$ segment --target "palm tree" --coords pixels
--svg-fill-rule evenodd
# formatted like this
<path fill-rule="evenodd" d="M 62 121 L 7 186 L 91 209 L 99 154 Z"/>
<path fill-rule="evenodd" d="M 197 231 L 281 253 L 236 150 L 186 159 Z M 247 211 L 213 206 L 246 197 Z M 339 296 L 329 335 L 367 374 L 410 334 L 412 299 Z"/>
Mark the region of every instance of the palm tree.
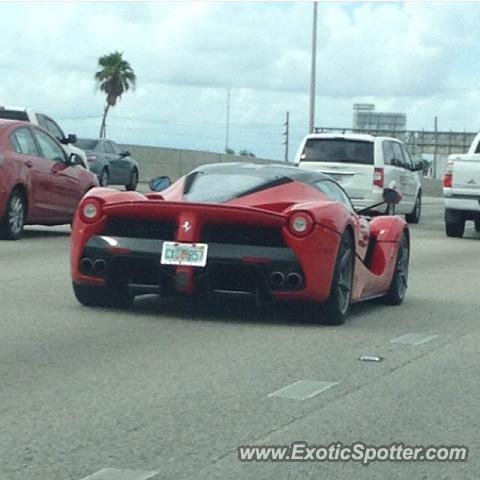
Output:
<path fill-rule="evenodd" d="M 98 60 L 98 65 L 101 69 L 94 74 L 98 89 L 106 94 L 106 102 L 100 130 L 100 138 L 105 138 L 106 134 L 106 118 L 110 107 L 114 107 L 124 92 L 128 91 L 130 88 L 134 89 L 136 84 L 136 76 L 129 63 L 123 59 L 123 52 L 114 51 L 116 52 L 101 56 Z"/>

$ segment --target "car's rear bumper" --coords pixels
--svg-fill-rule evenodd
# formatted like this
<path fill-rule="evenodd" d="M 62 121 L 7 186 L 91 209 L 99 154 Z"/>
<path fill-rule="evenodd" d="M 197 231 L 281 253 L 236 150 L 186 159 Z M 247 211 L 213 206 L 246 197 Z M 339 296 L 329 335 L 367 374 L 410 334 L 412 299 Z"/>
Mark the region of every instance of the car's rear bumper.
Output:
<path fill-rule="evenodd" d="M 455 210 L 476 212 L 480 212 L 480 196 L 471 196 L 464 195 L 460 196 L 444 196 L 444 202 L 445 208 L 449 210 Z"/>
<path fill-rule="evenodd" d="M 278 295 L 285 297 L 290 293 L 297 295 L 305 289 L 307 281 L 299 259 L 289 247 L 272 247 L 215 243 L 209 243 L 207 263 L 206 267 L 180 267 L 161 264 L 161 254 L 164 240 L 120 237 L 93 236 L 88 241 L 82 253 L 79 268 L 79 280 L 88 283 L 126 286 L 135 294 L 157 293 L 164 295 L 179 293 L 195 293 L 211 295 L 226 295 L 252 298 L 268 301 Z"/>

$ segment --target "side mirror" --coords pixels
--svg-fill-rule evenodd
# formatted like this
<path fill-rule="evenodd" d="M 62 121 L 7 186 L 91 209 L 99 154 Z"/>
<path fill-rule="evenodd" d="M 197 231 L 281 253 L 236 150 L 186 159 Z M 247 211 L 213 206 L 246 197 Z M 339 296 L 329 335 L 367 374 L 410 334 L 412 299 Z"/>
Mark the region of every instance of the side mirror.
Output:
<path fill-rule="evenodd" d="M 128 151 L 124 151 L 120 153 L 120 157 L 127 157 L 131 156 L 131 153 Z"/>
<path fill-rule="evenodd" d="M 397 190 L 392 188 L 385 188 L 383 191 L 383 200 L 385 204 L 390 205 L 396 205 L 401 202 L 402 197 L 401 193 Z"/>
<path fill-rule="evenodd" d="M 67 141 L 70 144 L 75 144 L 77 141 L 77 136 L 74 134 L 68 134 Z"/>
<path fill-rule="evenodd" d="M 412 171 L 421 171 L 424 169 L 424 165 L 422 160 L 416 160 L 413 162 L 413 166 Z"/>
<path fill-rule="evenodd" d="M 81 157 L 74 153 L 71 153 L 68 158 L 68 165 L 70 166 L 83 165 L 83 163 Z"/>
<path fill-rule="evenodd" d="M 172 183 L 170 177 L 166 176 L 159 176 L 152 178 L 149 182 L 149 186 L 150 190 L 156 192 L 160 192 L 164 190 L 169 187 Z"/>

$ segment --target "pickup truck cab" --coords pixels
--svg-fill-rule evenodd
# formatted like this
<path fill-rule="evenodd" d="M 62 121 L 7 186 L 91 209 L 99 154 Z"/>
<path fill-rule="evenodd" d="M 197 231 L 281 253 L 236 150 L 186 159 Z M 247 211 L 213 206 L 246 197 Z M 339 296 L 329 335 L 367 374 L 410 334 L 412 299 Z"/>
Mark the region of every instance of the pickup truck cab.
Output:
<path fill-rule="evenodd" d="M 420 162 L 414 162 L 402 142 L 394 138 L 386 137 L 379 137 L 362 134 L 322 133 L 308 134 L 300 145 L 294 163 L 305 169 L 319 171 L 332 177 L 343 187 L 350 197 L 356 209 L 363 209 L 376 204 L 381 204 L 371 209 L 370 212 L 385 213 L 386 205 L 381 205 L 383 193 L 384 187 L 395 188 L 401 192 L 402 200 L 396 207 L 396 213 L 405 215 L 406 219 L 409 223 L 418 223 L 421 215 L 421 184 L 416 171 L 421 170 L 423 166 Z"/>
<path fill-rule="evenodd" d="M 445 210 L 445 227 L 446 235 L 450 237 L 462 237 L 464 233 L 466 221 L 474 221 L 476 231 L 480 233 L 480 133 L 475 137 L 466 154 L 453 154 L 449 156 L 443 178 L 443 191 Z"/>

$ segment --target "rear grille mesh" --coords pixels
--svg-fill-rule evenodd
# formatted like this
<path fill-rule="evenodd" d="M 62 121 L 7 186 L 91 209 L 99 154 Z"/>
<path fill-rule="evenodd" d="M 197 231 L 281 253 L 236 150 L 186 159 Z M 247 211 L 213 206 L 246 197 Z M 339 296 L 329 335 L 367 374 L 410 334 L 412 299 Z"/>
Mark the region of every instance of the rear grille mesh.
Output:
<path fill-rule="evenodd" d="M 281 230 L 277 228 L 246 225 L 215 224 L 217 225 L 206 225 L 202 232 L 201 241 L 207 243 L 217 243 L 241 245 L 247 245 L 273 247 L 285 247 L 286 245 L 281 234 Z"/>
<path fill-rule="evenodd" d="M 175 234 L 176 226 L 175 222 L 167 221 L 159 221 L 145 220 L 130 218 L 111 217 L 108 222 L 102 235 L 132 238 L 156 239 L 167 240 L 167 241 L 175 239 Z"/>

